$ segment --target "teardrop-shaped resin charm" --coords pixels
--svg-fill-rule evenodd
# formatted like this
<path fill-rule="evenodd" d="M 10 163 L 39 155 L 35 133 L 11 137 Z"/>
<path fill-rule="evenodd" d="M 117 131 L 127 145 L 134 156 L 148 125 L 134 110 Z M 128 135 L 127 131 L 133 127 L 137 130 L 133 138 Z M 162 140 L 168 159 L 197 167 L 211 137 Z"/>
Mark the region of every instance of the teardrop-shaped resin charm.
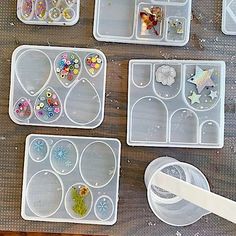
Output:
<path fill-rule="evenodd" d="M 75 123 L 79 124 L 84 125 L 88 124 L 95 120 L 99 114 L 101 109 L 101 102 L 98 94 L 96 90 L 92 84 L 86 79 L 81 79 L 79 82 L 72 87 L 67 96 L 65 102 L 65 112 L 70 120 Z"/>
<path fill-rule="evenodd" d="M 22 120 L 22 121 L 30 118 L 32 114 L 32 108 L 30 102 L 30 100 L 28 100 L 25 98 L 20 98 L 15 104 L 14 109 L 14 113 L 17 119 Z"/>
<path fill-rule="evenodd" d="M 94 77 L 94 76 L 98 75 L 102 68 L 103 62 L 103 61 L 100 55 L 98 54 L 90 54 L 86 57 L 85 61 L 86 65 L 86 69 L 89 74 L 90 75 Z"/>
<path fill-rule="evenodd" d="M 23 0 L 22 3 L 21 7 L 21 11 L 22 17 L 28 20 L 29 20 L 33 17 L 34 11 L 34 7 L 33 0 Z"/>
<path fill-rule="evenodd" d="M 35 11 L 37 17 L 39 18 L 37 19 L 44 20 L 47 18 L 48 11 L 47 13 L 48 9 L 48 5 L 46 0 L 36 0 Z"/>
<path fill-rule="evenodd" d="M 72 52 L 63 52 L 56 58 L 55 63 L 55 69 L 57 76 L 59 80 L 65 87 L 69 87 L 79 75 L 81 70 L 81 61 L 79 57 L 76 53 Z"/>
<path fill-rule="evenodd" d="M 34 110 L 37 117 L 40 121 L 48 123 L 56 121 L 60 116 L 62 112 L 62 108 L 60 99 L 56 92 L 51 88 L 46 88 L 37 98 L 35 104 Z"/>
<path fill-rule="evenodd" d="M 51 62 L 48 56 L 42 51 L 34 49 L 30 49 L 25 51 L 17 58 L 15 71 L 18 79 L 22 87 L 29 95 L 33 96 L 37 95 L 40 91 L 48 82 L 50 78 L 52 70 L 52 67 Z"/>

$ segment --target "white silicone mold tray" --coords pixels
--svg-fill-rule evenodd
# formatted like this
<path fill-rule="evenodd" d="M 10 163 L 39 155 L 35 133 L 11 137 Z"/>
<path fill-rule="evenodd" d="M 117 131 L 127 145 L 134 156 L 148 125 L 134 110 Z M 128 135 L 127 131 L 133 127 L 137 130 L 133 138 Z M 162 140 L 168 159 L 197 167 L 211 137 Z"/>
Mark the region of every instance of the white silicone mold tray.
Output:
<path fill-rule="evenodd" d="M 92 224 L 113 225 L 117 219 L 118 192 L 119 186 L 120 154 L 121 145 L 118 139 L 53 136 L 32 134 L 27 137 L 25 149 L 25 158 L 23 182 L 22 205 L 21 213 L 23 218 L 27 220 L 58 222 L 66 222 Z"/>
<path fill-rule="evenodd" d="M 17 0 L 17 16 L 22 22 L 26 24 L 45 25 L 52 25 L 69 26 L 73 25 L 77 23 L 79 19 L 80 0 Z"/>
<path fill-rule="evenodd" d="M 224 107 L 225 85 L 225 63 L 218 61 L 191 61 L 169 60 L 131 60 L 129 66 L 128 116 L 127 139 L 127 143 L 132 146 L 151 146 L 158 147 L 167 146 L 197 148 L 219 148 L 223 147 L 224 139 Z"/>
<path fill-rule="evenodd" d="M 236 35 L 236 0 L 223 0 L 223 4 L 222 21 L 222 30 L 225 34 L 230 35 Z"/>
<path fill-rule="evenodd" d="M 93 32 L 96 39 L 100 41 L 120 42 L 127 43 L 147 44 L 158 45 L 181 46 L 185 45 L 189 40 L 191 13 L 191 0 L 128 0 L 96 0 L 94 23 L 94 28 Z"/>
<path fill-rule="evenodd" d="M 36 46 L 20 46 L 14 52 L 12 58 L 11 83 L 9 113 L 11 118 L 15 123 L 25 125 L 57 126 L 58 127 L 85 128 L 96 128 L 102 123 L 104 115 L 105 92 L 106 70 L 106 59 L 104 55 L 101 51 L 94 49 L 71 48 Z"/>

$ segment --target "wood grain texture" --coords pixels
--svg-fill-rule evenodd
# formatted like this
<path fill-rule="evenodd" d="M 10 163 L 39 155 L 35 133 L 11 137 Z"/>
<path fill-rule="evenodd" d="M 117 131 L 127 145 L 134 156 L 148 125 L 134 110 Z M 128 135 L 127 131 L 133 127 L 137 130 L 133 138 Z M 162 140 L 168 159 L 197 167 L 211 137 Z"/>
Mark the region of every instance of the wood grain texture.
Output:
<path fill-rule="evenodd" d="M 178 235 L 178 231 L 182 236 L 200 236 L 204 235 L 211 236 L 231 236 L 236 235 L 236 226 L 212 214 L 205 217 L 191 226 L 178 228 L 166 225 L 156 218 L 148 206 L 143 178 L 145 169 L 149 162 L 160 156 L 168 155 L 192 164 L 201 169 L 208 178 L 213 192 L 221 194 L 236 201 L 236 124 L 235 120 L 236 78 L 236 37 L 224 36 L 220 29 L 221 19 L 221 0 L 193 0 L 193 16 L 190 42 L 184 47 L 179 48 L 97 42 L 92 35 L 94 0 L 81 0 L 81 18 L 79 23 L 72 27 L 32 26 L 21 23 L 16 16 L 16 0 L 1 0 L 0 15 L 0 61 L 1 65 L 0 82 L 0 182 L 0 230 L 5 230 L 27 232 L 47 232 L 101 235 L 144 236 L 158 235 L 165 236 Z M 226 105 L 225 147 L 220 150 L 161 148 L 133 148 L 126 145 L 127 86 L 128 61 L 133 58 L 139 59 L 204 59 L 225 60 L 227 64 Z M 118 221 L 113 227 L 103 226 L 55 223 L 28 222 L 23 220 L 20 215 L 22 175 L 24 152 L 24 143 L 26 136 L 31 133 L 108 137 L 120 138 L 122 145 L 122 151 L 118 217 Z M 23 44 L 81 47 L 98 48 L 106 54 L 108 61 L 108 67 L 106 92 L 105 119 L 102 125 L 94 130 L 86 130 L 20 126 L 13 123 L 8 116 L 8 108 L 10 77 L 11 54 L 16 47 Z"/>

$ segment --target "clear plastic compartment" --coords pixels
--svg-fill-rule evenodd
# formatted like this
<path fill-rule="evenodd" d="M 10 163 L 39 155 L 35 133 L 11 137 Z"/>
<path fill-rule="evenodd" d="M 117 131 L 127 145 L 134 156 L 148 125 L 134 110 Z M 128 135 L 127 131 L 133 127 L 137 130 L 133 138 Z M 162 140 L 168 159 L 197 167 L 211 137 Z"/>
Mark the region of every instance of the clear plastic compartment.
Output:
<path fill-rule="evenodd" d="M 23 125 L 30 125 L 53 126 L 77 128 L 95 128 L 99 126 L 103 120 L 104 116 L 105 93 L 106 71 L 106 56 L 100 51 L 95 49 L 67 48 L 39 46 L 20 46 L 14 52 L 12 58 L 11 85 L 10 96 L 9 113 L 11 118 L 15 123 Z"/>
<path fill-rule="evenodd" d="M 224 110 L 225 88 L 225 63 L 221 61 L 197 61 L 165 60 L 131 60 L 129 66 L 128 116 L 127 131 L 127 143 L 132 146 L 164 146 L 198 148 L 222 148 L 224 143 Z"/>
<path fill-rule="evenodd" d="M 65 222 L 91 224 L 112 225 L 116 222 L 117 218 L 118 195 L 119 183 L 120 157 L 121 145 L 118 139 L 97 138 L 75 137 L 44 135 L 32 134 L 27 137 L 25 147 L 25 160 L 23 181 L 22 206 L 21 213 L 23 218 L 27 220 L 57 222 Z"/>
<path fill-rule="evenodd" d="M 22 22 L 26 24 L 45 25 L 50 25 L 69 26 L 73 25 L 77 23 L 79 19 L 80 9 L 80 0 L 17 0 L 17 16 Z"/>
<path fill-rule="evenodd" d="M 188 42 L 190 33 L 191 7 L 191 0 L 129 0 L 131 1 L 123 0 L 118 1 L 114 0 L 96 0 L 94 23 L 94 31 L 93 29 L 94 36 L 98 41 L 104 41 L 130 43 L 159 45 L 182 46 Z"/>
<path fill-rule="evenodd" d="M 222 30 L 224 34 L 231 35 L 236 35 L 236 0 L 223 0 L 222 19 Z"/>

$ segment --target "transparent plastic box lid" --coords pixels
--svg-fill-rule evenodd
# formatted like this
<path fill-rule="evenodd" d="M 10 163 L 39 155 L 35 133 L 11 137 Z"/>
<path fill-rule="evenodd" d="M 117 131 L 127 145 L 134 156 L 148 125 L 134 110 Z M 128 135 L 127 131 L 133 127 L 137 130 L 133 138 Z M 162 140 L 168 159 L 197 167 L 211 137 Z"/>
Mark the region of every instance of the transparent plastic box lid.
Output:
<path fill-rule="evenodd" d="M 177 147 L 200 148 L 222 148 L 224 143 L 224 110 L 225 88 L 225 63 L 221 61 L 192 61 L 170 60 L 130 60 L 129 67 L 128 112 L 127 133 L 127 142 L 130 146 Z"/>
<path fill-rule="evenodd" d="M 14 52 L 12 57 L 11 80 L 9 111 L 11 119 L 16 123 L 22 125 L 51 126 L 56 127 L 85 128 L 90 129 L 98 127 L 102 123 L 104 116 L 105 93 L 106 73 L 106 57 L 101 51 L 94 49 L 73 48 L 38 46 L 29 46 L 25 45 L 17 48 Z"/>
<path fill-rule="evenodd" d="M 26 24 L 45 25 L 50 25 L 69 26 L 73 25 L 77 23 L 79 19 L 80 9 L 80 0 L 17 0 L 17 16 L 22 22 Z"/>
<path fill-rule="evenodd" d="M 118 193 L 119 185 L 120 157 L 121 144 L 118 139 L 75 137 L 43 135 L 32 134 L 27 137 L 25 147 L 25 155 L 21 212 L 22 216 L 25 220 L 58 222 L 64 222 L 90 224 L 113 225 L 117 220 Z"/>
<path fill-rule="evenodd" d="M 222 29 L 223 33 L 224 33 L 228 35 L 236 35 L 236 0 L 223 0 L 222 21 Z"/>
<path fill-rule="evenodd" d="M 126 43 L 146 44 L 157 45 L 182 46 L 189 42 L 191 14 L 191 7 L 192 1 L 190 0 L 126 0 L 96 0 L 93 33 L 95 38 L 100 41 L 104 41 Z"/>

